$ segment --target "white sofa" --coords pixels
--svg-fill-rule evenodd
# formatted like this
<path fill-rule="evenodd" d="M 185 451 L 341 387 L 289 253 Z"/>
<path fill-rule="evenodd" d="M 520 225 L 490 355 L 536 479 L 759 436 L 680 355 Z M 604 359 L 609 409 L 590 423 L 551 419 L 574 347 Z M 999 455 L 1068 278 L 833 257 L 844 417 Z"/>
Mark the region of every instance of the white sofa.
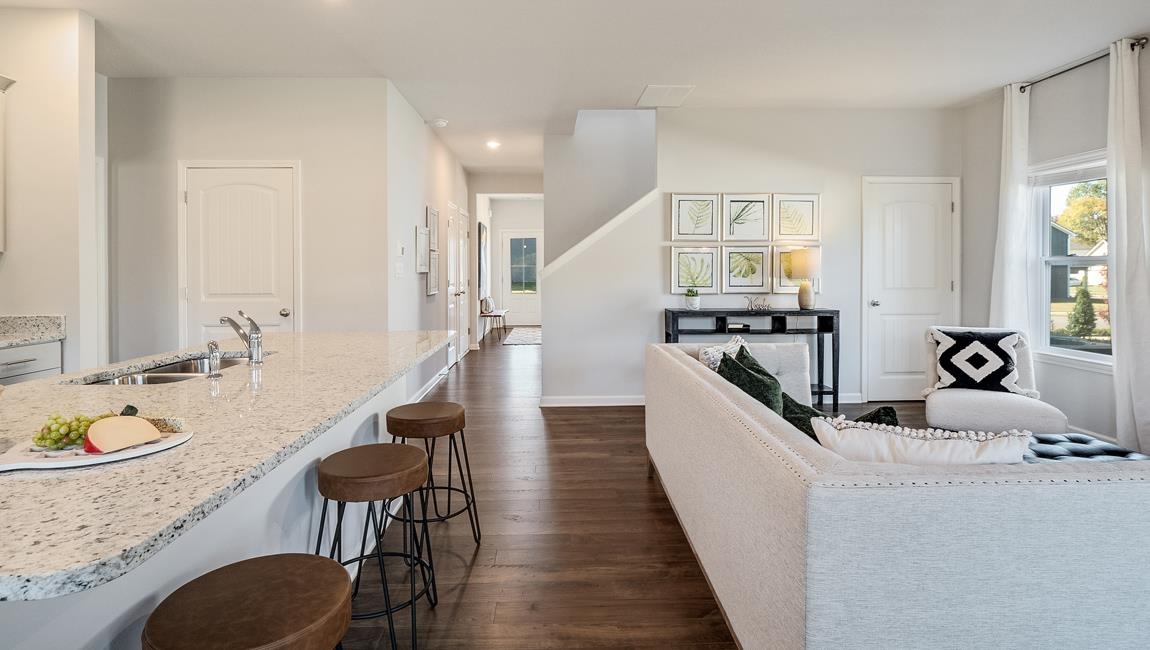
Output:
<path fill-rule="evenodd" d="M 697 345 L 651 345 L 646 352 L 646 439 L 649 457 L 739 644 L 746 649 L 826 648 L 1142 648 L 1147 644 L 1150 585 L 1150 462 L 1091 462 L 949 467 L 862 463 L 841 459 L 697 361 Z M 804 344 L 756 344 L 750 349 L 792 394 L 808 384 Z"/>
<path fill-rule="evenodd" d="M 1018 385 L 1022 390 L 1032 392 L 1033 396 L 1004 392 L 953 388 L 932 391 L 939 379 L 937 367 L 937 344 L 928 332 L 926 336 L 928 393 L 925 400 L 925 414 L 927 422 L 931 427 L 960 431 L 988 431 L 995 432 L 1013 429 L 1027 430 L 1036 433 L 1065 433 L 1068 429 L 1068 418 L 1057 407 L 1039 400 L 1031 349 L 1025 333 L 1019 332 L 1019 342 L 1016 348 L 1017 357 Z M 961 328 L 965 331 L 994 333 L 1015 331 L 995 328 Z"/>

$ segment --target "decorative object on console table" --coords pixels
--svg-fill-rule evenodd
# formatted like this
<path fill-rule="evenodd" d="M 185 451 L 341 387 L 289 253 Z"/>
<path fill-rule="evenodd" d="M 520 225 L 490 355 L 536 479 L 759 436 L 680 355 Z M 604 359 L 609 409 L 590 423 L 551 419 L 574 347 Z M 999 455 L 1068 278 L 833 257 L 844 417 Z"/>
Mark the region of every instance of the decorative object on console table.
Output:
<path fill-rule="evenodd" d="M 718 248 L 687 248 L 671 247 L 670 281 L 672 294 L 685 294 L 688 289 L 696 289 L 699 294 L 711 294 L 718 293 Z"/>
<path fill-rule="evenodd" d="M 671 194 L 671 232 L 673 241 L 718 241 L 719 237 L 718 226 L 719 194 Z"/>
<path fill-rule="evenodd" d="M 801 248 L 790 252 L 790 277 L 799 280 L 798 295 L 798 305 L 800 309 L 813 309 L 815 305 L 815 298 L 812 286 L 812 281 L 817 279 L 821 272 L 821 251 L 817 248 Z"/>
<path fill-rule="evenodd" d="M 685 296 L 685 300 L 686 308 L 690 310 L 699 310 L 701 302 L 697 289 L 692 287 L 687 289 Z"/>
<path fill-rule="evenodd" d="M 427 283 L 426 296 L 436 295 L 439 291 L 439 252 L 433 251 L 429 253 L 429 269 L 427 275 Z"/>
<path fill-rule="evenodd" d="M 681 336 L 723 334 L 731 332 L 728 317 L 767 318 L 766 328 L 751 327 L 746 330 L 737 331 L 740 335 L 768 335 L 773 334 L 814 335 L 816 355 L 815 382 L 811 387 L 812 395 L 821 407 L 824 403 L 824 396 L 832 396 L 832 410 L 837 412 L 839 400 L 840 312 L 835 309 L 814 309 L 810 310 L 790 309 L 733 309 L 710 308 L 697 310 L 677 309 L 664 309 L 665 343 L 678 343 Z M 680 318 L 698 319 L 705 317 L 714 318 L 714 324 L 710 327 L 693 327 L 686 329 L 680 327 Z M 825 384 L 825 336 L 831 337 L 831 382 L 829 386 Z M 793 318 L 814 319 L 814 328 L 790 324 Z"/>
<path fill-rule="evenodd" d="M 429 229 L 422 226 L 416 226 L 416 273 L 425 273 L 429 271 L 430 244 L 429 235 Z"/>
<path fill-rule="evenodd" d="M 796 242 L 819 242 L 821 237 L 821 219 L 820 198 L 819 194 L 773 194 L 774 234 L 772 239 L 776 240 Z"/>
<path fill-rule="evenodd" d="M 804 248 L 800 246 L 784 246 L 773 246 L 773 274 L 774 278 L 773 293 L 784 294 L 798 294 L 800 283 L 798 278 L 793 274 L 791 253 Z M 812 282 L 813 291 L 821 293 L 821 282 L 819 278 L 814 278 Z"/>
<path fill-rule="evenodd" d="M 771 279 L 769 270 L 770 258 L 770 247 L 766 245 L 758 246 L 724 246 L 722 250 L 723 260 L 723 284 L 722 289 L 724 293 L 769 293 L 771 288 Z"/>
<path fill-rule="evenodd" d="M 439 211 L 427 205 L 426 210 L 426 226 L 429 231 L 429 247 L 431 251 L 439 251 Z"/>
<path fill-rule="evenodd" d="M 771 194 L 723 194 L 723 239 L 730 241 L 770 241 L 772 231 L 770 215 Z"/>

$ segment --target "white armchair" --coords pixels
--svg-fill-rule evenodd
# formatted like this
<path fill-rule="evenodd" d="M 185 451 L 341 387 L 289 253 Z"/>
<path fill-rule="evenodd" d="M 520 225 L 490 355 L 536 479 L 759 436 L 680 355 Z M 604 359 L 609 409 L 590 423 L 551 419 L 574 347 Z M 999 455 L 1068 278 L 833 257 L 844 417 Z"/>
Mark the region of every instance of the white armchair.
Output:
<path fill-rule="evenodd" d="M 933 390 L 939 379 L 937 368 L 937 343 L 928 334 L 926 338 L 928 391 L 925 403 L 925 416 L 929 426 L 949 430 L 1000 431 L 1012 429 L 1028 430 L 1034 433 L 1065 433 L 1067 429 L 1067 418 L 1059 409 L 1038 399 L 1014 393 L 954 388 Z M 1024 390 L 1037 392 L 1034 367 L 1031 350 L 1026 335 L 1020 332 L 1016 348 L 1017 356 L 1018 385 Z M 1010 330 L 991 328 L 961 328 L 976 332 L 1005 332 Z"/>

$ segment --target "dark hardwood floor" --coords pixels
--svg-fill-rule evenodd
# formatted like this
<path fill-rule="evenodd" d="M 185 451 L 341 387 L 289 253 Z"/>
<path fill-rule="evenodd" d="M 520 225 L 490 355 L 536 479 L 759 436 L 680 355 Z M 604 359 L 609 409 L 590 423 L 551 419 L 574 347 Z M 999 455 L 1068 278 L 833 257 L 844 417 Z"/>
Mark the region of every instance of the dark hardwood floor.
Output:
<path fill-rule="evenodd" d="M 417 612 L 421 648 L 518 649 L 579 648 L 731 648 L 735 646 L 700 569 L 657 481 L 647 478 L 642 407 L 540 409 L 540 346 L 504 346 L 491 336 L 482 349 L 469 353 L 427 399 L 457 401 L 467 408 L 467 437 L 483 533 L 482 544 L 476 548 L 465 516 L 431 526 L 440 601 L 434 610 L 421 600 Z M 343 644 L 347 650 L 389 647 L 386 619 L 355 621 Z M 381 601 L 375 567 L 366 570 L 362 598 Z M 409 647 L 409 612 L 396 614 L 400 647 Z M 396 585 L 406 585 L 406 571 L 393 563 L 388 573 L 396 597 L 403 597 Z M 921 403 L 898 405 L 909 424 L 921 416 Z M 872 405 L 845 405 L 847 416 L 867 411 Z M 389 532 L 386 547 L 399 548 L 398 528 Z"/>

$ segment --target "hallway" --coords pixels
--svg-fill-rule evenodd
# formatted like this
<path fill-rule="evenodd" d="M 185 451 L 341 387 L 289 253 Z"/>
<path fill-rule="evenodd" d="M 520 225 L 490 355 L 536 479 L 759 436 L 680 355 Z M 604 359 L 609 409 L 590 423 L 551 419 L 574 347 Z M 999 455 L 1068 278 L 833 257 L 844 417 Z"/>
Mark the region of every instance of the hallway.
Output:
<path fill-rule="evenodd" d="M 539 409 L 541 347 L 528 345 L 506 346 L 490 338 L 481 350 L 471 352 L 426 399 L 461 402 L 467 409 L 467 437 L 483 532 L 482 545 L 476 549 L 465 516 L 431 527 L 440 599 L 437 609 L 420 603 L 418 623 L 422 648 L 730 648 L 734 646 L 713 597 L 657 481 L 647 478 L 642 407 Z M 388 646 L 386 622 L 378 620 L 355 621 L 343 645 L 347 650 Z M 396 615 L 401 645 L 406 637 L 409 619 L 406 609 Z"/>

